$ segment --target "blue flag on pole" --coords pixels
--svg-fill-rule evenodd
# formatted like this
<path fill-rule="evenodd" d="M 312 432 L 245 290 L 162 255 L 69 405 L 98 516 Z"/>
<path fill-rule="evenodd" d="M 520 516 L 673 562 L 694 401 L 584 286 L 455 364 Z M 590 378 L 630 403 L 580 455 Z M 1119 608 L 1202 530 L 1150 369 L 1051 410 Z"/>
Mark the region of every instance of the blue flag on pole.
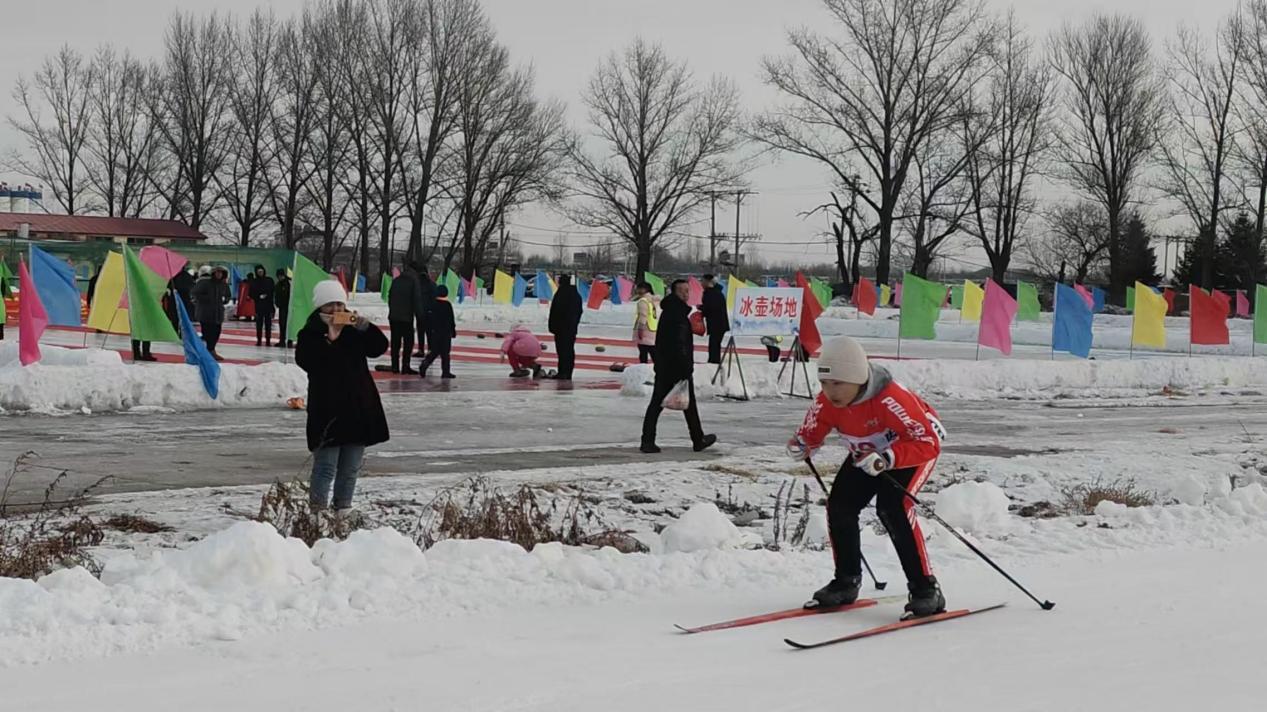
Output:
<path fill-rule="evenodd" d="M 176 297 L 174 301 L 179 314 L 180 329 L 186 364 L 197 365 L 205 391 L 213 400 L 218 398 L 219 382 L 221 369 L 219 364 L 211 355 L 204 342 L 195 331 L 182 299 Z"/>
<path fill-rule="evenodd" d="M 1106 293 L 1102 289 L 1095 287 L 1092 288 L 1093 300 L 1093 309 L 1094 313 L 1102 313 L 1104 309 L 1106 301 Z"/>
<path fill-rule="evenodd" d="M 528 284 L 527 280 L 517 273 L 514 276 L 514 283 L 511 301 L 513 306 L 517 307 L 521 305 L 526 295 L 526 291 Z"/>
<path fill-rule="evenodd" d="M 1052 344 L 1054 350 L 1064 351 L 1082 358 L 1089 358 L 1093 335 L 1092 328 L 1093 314 L 1091 308 L 1080 294 L 1072 288 L 1062 284 L 1056 284 L 1055 306 L 1053 322 Z"/>
<path fill-rule="evenodd" d="M 367 291 L 367 280 L 366 275 L 357 275 L 356 280 L 355 291 L 359 293 Z"/>
<path fill-rule="evenodd" d="M 239 291 L 239 285 L 242 280 L 241 275 L 236 265 L 232 264 L 229 265 L 231 288 L 231 299 L 235 301 L 238 299 Z"/>
<path fill-rule="evenodd" d="M 542 271 L 538 271 L 535 280 L 535 296 L 540 301 L 549 301 L 553 299 L 553 290 L 548 275 Z"/>
<path fill-rule="evenodd" d="M 584 305 L 588 303 L 590 291 L 590 283 L 578 277 L 576 285 L 581 298 L 582 304 Z"/>
<path fill-rule="evenodd" d="M 49 324 L 61 326 L 81 326 L 82 318 L 80 293 L 77 286 L 73 268 L 69 265 L 34 245 L 30 245 L 30 270 L 35 289 L 47 313 Z"/>

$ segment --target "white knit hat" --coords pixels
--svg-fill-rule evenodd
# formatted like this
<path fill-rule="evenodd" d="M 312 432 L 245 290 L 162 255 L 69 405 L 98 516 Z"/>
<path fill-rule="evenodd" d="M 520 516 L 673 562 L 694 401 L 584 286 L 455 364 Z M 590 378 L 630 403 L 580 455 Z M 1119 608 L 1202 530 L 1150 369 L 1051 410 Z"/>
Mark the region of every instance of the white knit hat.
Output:
<path fill-rule="evenodd" d="M 347 295 L 341 284 L 335 280 L 331 279 L 319 282 L 315 287 L 313 291 L 313 304 L 314 308 L 319 308 L 327 304 L 337 302 L 347 304 Z"/>
<path fill-rule="evenodd" d="M 865 350 L 855 339 L 845 336 L 841 336 L 832 339 L 823 345 L 818 360 L 818 380 L 835 380 L 855 384 L 865 384 L 869 379 L 870 369 Z"/>

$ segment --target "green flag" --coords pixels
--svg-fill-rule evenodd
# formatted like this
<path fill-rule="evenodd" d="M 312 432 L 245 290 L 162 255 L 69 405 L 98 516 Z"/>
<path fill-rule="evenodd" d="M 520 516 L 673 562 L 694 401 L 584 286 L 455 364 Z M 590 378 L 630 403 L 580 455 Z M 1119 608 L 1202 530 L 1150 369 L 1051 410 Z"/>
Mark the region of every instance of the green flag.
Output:
<path fill-rule="evenodd" d="M 0 297 L 7 298 L 11 298 L 12 285 L 15 279 L 13 274 L 3 259 L 3 255 L 0 255 Z M 0 314 L 0 324 L 4 323 L 2 314 Z"/>
<path fill-rule="evenodd" d="M 940 312 L 945 293 L 945 285 L 925 280 L 907 272 L 903 280 L 903 291 L 900 315 L 899 336 L 905 338 L 931 340 L 936 338 L 935 325 L 940 316 Z"/>
<path fill-rule="evenodd" d="M 393 279 L 389 274 L 384 274 L 381 281 L 381 290 L 380 295 L 383 302 L 386 303 L 389 301 L 389 294 Z"/>
<path fill-rule="evenodd" d="M 1133 313 L 1135 309 L 1135 290 L 1133 286 L 1127 287 L 1126 304 L 1127 310 Z"/>
<path fill-rule="evenodd" d="M 811 290 L 823 308 L 829 307 L 832 297 L 832 289 L 829 284 L 813 277 L 810 284 Z"/>
<path fill-rule="evenodd" d="M 1261 285 L 1257 285 L 1256 290 L 1254 314 L 1254 326 L 1253 337 L 1254 343 L 1261 344 L 1267 344 L 1267 286 Z"/>
<path fill-rule="evenodd" d="M 291 292 L 287 339 L 296 341 L 299 332 L 305 325 L 314 310 L 313 299 L 313 290 L 317 284 L 332 277 L 310 260 L 296 251 L 293 268 L 293 279 Z M 385 274 L 384 279 L 389 279 Z"/>
<path fill-rule="evenodd" d="M 963 306 L 964 294 L 964 289 L 963 285 L 956 285 L 951 287 L 951 308 L 961 310 Z"/>
<path fill-rule="evenodd" d="M 1039 321 L 1041 310 L 1037 289 L 1035 285 L 1023 282 L 1017 282 L 1018 320 L 1023 321 Z"/>
<path fill-rule="evenodd" d="M 644 281 L 648 283 L 651 286 L 653 295 L 664 296 L 666 287 L 664 280 L 658 276 L 648 271 L 644 273 Z"/>
<path fill-rule="evenodd" d="M 444 275 L 442 283 L 447 288 L 449 295 L 449 299 L 456 301 L 457 299 L 461 284 L 461 280 L 458 274 L 451 269 L 447 269 Z"/>
<path fill-rule="evenodd" d="M 130 329 L 132 338 L 136 340 L 180 343 L 181 339 L 163 309 L 161 302 L 161 298 L 167 287 L 167 281 L 143 263 L 131 249 L 124 245 L 124 256 Z"/>

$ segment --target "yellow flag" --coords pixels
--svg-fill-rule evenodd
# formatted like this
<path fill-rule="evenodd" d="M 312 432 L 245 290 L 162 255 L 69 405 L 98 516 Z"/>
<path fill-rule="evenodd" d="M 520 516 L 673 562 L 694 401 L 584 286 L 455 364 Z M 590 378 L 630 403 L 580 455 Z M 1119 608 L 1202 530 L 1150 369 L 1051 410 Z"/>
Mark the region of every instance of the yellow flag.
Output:
<path fill-rule="evenodd" d="M 963 319 L 967 321 L 978 322 L 981 318 L 985 294 L 983 289 L 969 280 L 965 280 L 964 285 L 962 312 Z"/>
<path fill-rule="evenodd" d="M 890 300 L 891 292 L 890 288 L 886 283 L 880 286 L 880 299 L 879 306 L 887 306 Z"/>
<path fill-rule="evenodd" d="M 514 290 L 514 277 L 496 269 L 494 280 L 494 289 L 493 298 L 495 303 L 502 304 L 511 304 Z"/>
<path fill-rule="evenodd" d="M 1164 320 L 1168 309 L 1168 305 L 1163 295 L 1155 293 L 1152 289 L 1136 281 L 1135 288 L 1135 307 L 1132 334 L 1132 343 L 1137 346 L 1149 346 L 1157 348 L 1165 348 L 1166 338 Z"/>
<path fill-rule="evenodd" d="M 110 251 L 98 277 L 87 323 L 87 327 L 114 334 L 131 334 L 128 310 L 120 306 L 126 287 L 124 259 L 119 253 Z"/>
<path fill-rule="evenodd" d="M 745 281 L 732 274 L 727 281 L 727 310 L 733 313 L 734 304 L 738 288 L 750 286 Z"/>

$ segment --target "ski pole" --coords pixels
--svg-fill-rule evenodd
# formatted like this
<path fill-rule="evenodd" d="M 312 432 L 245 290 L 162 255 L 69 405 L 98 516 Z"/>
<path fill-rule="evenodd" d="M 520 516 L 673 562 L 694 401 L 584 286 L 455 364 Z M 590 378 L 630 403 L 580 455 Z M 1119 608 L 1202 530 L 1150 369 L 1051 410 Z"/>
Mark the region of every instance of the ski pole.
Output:
<path fill-rule="evenodd" d="M 865 557 L 859 549 L 859 555 L 862 563 L 868 574 L 873 582 L 874 587 L 878 590 L 885 590 L 887 586 L 887 582 L 879 582 Z M 823 480 L 810 458 L 806 457 L 805 461 L 825 494 L 829 498 L 830 493 Z"/>
<path fill-rule="evenodd" d="M 886 471 L 880 475 L 893 487 L 900 491 L 931 518 L 936 521 L 1010 582 L 1024 593 L 1044 610 L 1051 610 L 1056 605 L 1052 602 L 1047 600 L 1041 601 L 964 536 L 935 512 L 932 507 L 917 498 L 901 485 Z"/>

